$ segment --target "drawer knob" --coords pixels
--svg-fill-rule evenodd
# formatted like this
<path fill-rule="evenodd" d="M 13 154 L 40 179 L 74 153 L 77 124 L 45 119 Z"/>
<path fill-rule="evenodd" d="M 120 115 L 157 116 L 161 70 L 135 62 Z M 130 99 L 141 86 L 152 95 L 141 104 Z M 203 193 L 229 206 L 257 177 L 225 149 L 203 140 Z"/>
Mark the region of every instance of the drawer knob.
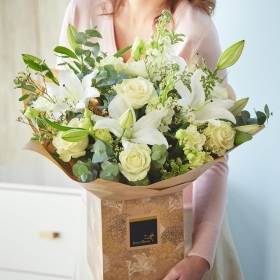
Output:
<path fill-rule="evenodd" d="M 59 237 L 59 233 L 55 232 L 51 232 L 43 231 L 45 232 L 40 232 L 39 234 L 40 238 L 51 239 L 53 239 Z"/>

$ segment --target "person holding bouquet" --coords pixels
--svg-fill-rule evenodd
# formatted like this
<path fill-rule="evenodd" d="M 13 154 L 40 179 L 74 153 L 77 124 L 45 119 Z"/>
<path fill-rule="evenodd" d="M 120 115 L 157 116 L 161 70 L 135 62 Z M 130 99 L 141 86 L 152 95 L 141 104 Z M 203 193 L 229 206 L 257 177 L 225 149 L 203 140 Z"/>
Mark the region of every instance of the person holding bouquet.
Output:
<path fill-rule="evenodd" d="M 100 49 L 110 55 L 127 46 L 132 44 L 137 36 L 148 40 L 151 34 L 156 32 L 155 24 L 162 10 L 169 10 L 173 15 L 171 27 L 177 33 L 184 34 L 184 41 L 175 45 L 176 54 L 184 58 L 190 65 L 201 64 L 203 58 L 210 69 L 214 69 L 221 52 L 217 31 L 211 19 L 211 15 L 215 8 L 216 0 L 155 0 L 151 1 L 139 0 L 71 0 L 66 11 L 61 31 L 60 45 L 69 47 L 67 36 L 67 25 L 72 24 L 79 32 L 88 29 L 91 20 L 103 36 L 102 39 L 96 39 L 100 45 Z M 186 234 L 192 235 L 192 241 L 191 248 L 184 259 L 172 268 L 164 280 L 209 280 L 243 280 L 242 274 L 228 227 L 225 215 L 227 188 L 228 165 L 226 161 L 216 163 L 188 187 L 184 189 L 184 210 L 193 223 L 192 229 L 186 228 Z M 77 264 L 73 280 L 88 280 L 93 279 L 87 265 L 86 250 L 86 234 L 82 238 L 82 247 Z M 219 76 L 224 79 L 223 85 L 227 90 L 227 94 L 231 99 L 235 99 L 234 92 L 227 82 L 226 71 L 220 71 Z M 127 51 L 122 57 L 125 62 L 129 62 L 131 58 L 131 52 Z M 86 223 L 82 230 L 86 233 Z M 86 220 L 86 212 L 82 219 Z"/>

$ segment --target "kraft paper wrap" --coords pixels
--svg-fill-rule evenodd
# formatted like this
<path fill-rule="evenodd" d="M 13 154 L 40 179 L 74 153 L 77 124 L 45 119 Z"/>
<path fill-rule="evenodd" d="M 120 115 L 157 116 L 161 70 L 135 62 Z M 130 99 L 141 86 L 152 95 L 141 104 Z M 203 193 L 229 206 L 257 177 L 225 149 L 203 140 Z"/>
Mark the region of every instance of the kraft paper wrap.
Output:
<path fill-rule="evenodd" d="M 182 190 L 190 184 L 195 180 L 214 164 L 221 161 L 226 161 L 223 157 L 211 162 L 203 165 L 195 169 L 177 177 L 165 180 L 152 184 L 145 186 L 131 186 L 115 182 L 98 179 L 90 183 L 83 183 L 77 182 L 79 185 L 102 200 L 113 200 L 118 201 L 135 199 L 153 197 L 178 192 Z M 54 158 L 46 148 L 41 144 L 37 141 L 30 141 L 25 145 L 24 149 L 36 152 L 44 156 L 51 161 L 56 165 L 66 174 L 72 179 L 76 181 L 72 173 L 70 164 L 64 162 L 58 159 Z"/>

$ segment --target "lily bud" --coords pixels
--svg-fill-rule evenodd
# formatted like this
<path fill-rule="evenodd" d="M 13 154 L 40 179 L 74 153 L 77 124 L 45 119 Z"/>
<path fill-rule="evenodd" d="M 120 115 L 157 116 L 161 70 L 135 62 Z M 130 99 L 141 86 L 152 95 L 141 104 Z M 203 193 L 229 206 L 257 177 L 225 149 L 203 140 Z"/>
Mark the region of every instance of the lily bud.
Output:
<path fill-rule="evenodd" d="M 127 109 L 125 113 L 118 119 L 118 123 L 121 128 L 124 129 L 129 129 L 133 126 L 134 122 L 132 113 L 130 109 Z"/>
<path fill-rule="evenodd" d="M 251 135 L 253 135 L 259 130 L 261 126 L 258 124 L 250 124 L 252 125 L 247 125 L 235 127 L 234 129 L 240 131 L 247 133 Z"/>
<path fill-rule="evenodd" d="M 244 47 L 245 41 L 245 39 L 234 44 L 225 50 L 221 55 L 217 63 L 216 68 L 216 69 L 221 70 L 229 67 L 236 63 L 236 62 L 239 58 L 240 57 Z"/>
<path fill-rule="evenodd" d="M 235 101 L 234 105 L 228 109 L 234 116 L 236 116 L 240 115 L 243 109 L 244 109 L 248 102 L 249 98 L 245 98 Z"/>

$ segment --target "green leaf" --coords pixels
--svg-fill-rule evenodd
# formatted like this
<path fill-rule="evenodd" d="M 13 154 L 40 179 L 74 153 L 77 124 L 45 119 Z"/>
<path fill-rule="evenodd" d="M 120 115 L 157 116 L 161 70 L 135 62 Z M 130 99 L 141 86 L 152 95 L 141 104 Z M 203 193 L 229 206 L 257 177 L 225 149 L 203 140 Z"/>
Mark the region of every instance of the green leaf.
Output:
<path fill-rule="evenodd" d="M 100 140 L 97 140 L 95 143 L 93 148 L 94 152 L 99 151 L 106 151 L 106 147 L 104 143 Z"/>
<path fill-rule="evenodd" d="M 26 94 L 22 96 L 18 99 L 20 101 L 24 101 L 26 99 L 30 96 L 30 94 Z"/>
<path fill-rule="evenodd" d="M 128 46 L 122 49 L 116 53 L 115 52 L 114 57 L 118 57 L 116 58 L 120 57 L 126 52 L 133 47 L 132 46 L 131 44 L 130 46 Z"/>
<path fill-rule="evenodd" d="M 95 60 L 91 57 L 89 56 L 85 58 L 84 61 L 88 64 L 93 68 L 95 67 Z"/>
<path fill-rule="evenodd" d="M 87 174 L 89 170 L 88 169 L 85 165 L 80 165 L 78 168 L 78 172 L 77 172 L 79 176 L 84 175 L 82 174 Z"/>
<path fill-rule="evenodd" d="M 87 137 L 88 137 L 88 131 L 80 128 L 73 128 L 70 130 L 65 131 L 62 135 L 62 139 L 69 142 L 77 142 L 82 140 Z"/>
<path fill-rule="evenodd" d="M 154 151 L 152 154 L 151 158 L 153 159 L 151 160 L 157 161 L 159 158 L 160 160 L 161 154 L 159 151 Z"/>
<path fill-rule="evenodd" d="M 78 59 L 78 58 L 74 52 L 73 52 L 69 49 L 65 47 L 61 46 L 57 46 L 54 50 L 54 52 L 61 54 L 63 54 L 69 57 L 76 59 Z"/>
<path fill-rule="evenodd" d="M 74 127 L 70 127 L 62 126 L 51 121 L 46 118 L 44 118 L 44 121 L 50 126 L 55 129 L 59 131 L 66 131 L 74 129 L 72 128 Z"/>
<path fill-rule="evenodd" d="M 97 151 L 99 152 L 95 152 L 92 158 L 92 162 L 97 163 L 106 161 L 108 158 L 106 151 Z"/>
<path fill-rule="evenodd" d="M 173 172 L 178 172 L 179 171 L 179 167 L 175 162 L 171 162 L 171 167 Z"/>
<path fill-rule="evenodd" d="M 72 49 L 74 50 L 78 47 L 81 47 L 81 45 L 76 43 L 74 37 L 74 36 L 77 32 L 77 31 L 73 25 L 69 24 L 68 23 L 67 34 L 68 41 Z"/>
<path fill-rule="evenodd" d="M 266 104 L 264 108 L 264 111 L 267 117 L 267 120 L 270 116 L 270 111 L 268 105 Z"/>
<path fill-rule="evenodd" d="M 35 92 L 36 92 L 36 87 L 32 85 L 24 85 L 23 88 L 28 91 Z"/>
<path fill-rule="evenodd" d="M 251 135 L 247 133 L 242 131 L 238 131 L 237 129 L 235 136 L 234 143 L 236 145 L 244 144 L 243 143 L 252 139 L 252 135 Z"/>
<path fill-rule="evenodd" d="M 221 70 L 229 67 L 236 63 L 236 62 L 239 58 L 240 57 L 243 50 L 245 43 L 245 39 L 234 44 L 228 48 L 223 52 L 218 60 L 216 67 L 217 70 Z"/>
<path fill-rule="evenodd" d="M 247 111 L 245 110 L 241 112 L 241 115 L 244 123 L 247 124 L 247 123 L 250 118 L 250 113 Z"/>
<path fill-rule="evenodd" d="M 85 32 L 89 37 L 93 37 L 102 38 L 102 36 L 97 30 L 93 29 L 88 29 L 90 30 L 86 30 Z"/>
<path fill-rule="evenodd" d="M 100 51 L 100 47 L 99 43 L 94 43 L 94 45 L 92 49 L 92 53 L 95 58 L 97 57 Z"/>
<path fill-rule="evenodd" d="M 74 34 L 74 38 L 76 43 L 85 45 L 87 41 L 88 37 L 84 32 L 78 32 Z"/>
<path fill-rule="evenodd" d="M 27 65 L 32 69 L 39 72 L 47 71 L 48 72 L 44 75 L 47 77 L 52 80 L 55 84 L 59 85 L 59 83 L 55 77 L 54 76 L 50 69 L 43 60 L 35 56 L 27 54 L 22 54 L 22 57 L 25 64 Z"/>
<path fill-rule="evenodd" d="M 94 47 L 96 43 L 95 43 L 88 41 L 85 43 L 85 46 L 90 47 Z"/>
<path fill-rule="evenodd" d="M 257 118 L 257 122 L 259 125 L 263 125 L 265 122 L 267 118 L 266 114 L 260 111 L 257 111 L 256 114 Z"/>

